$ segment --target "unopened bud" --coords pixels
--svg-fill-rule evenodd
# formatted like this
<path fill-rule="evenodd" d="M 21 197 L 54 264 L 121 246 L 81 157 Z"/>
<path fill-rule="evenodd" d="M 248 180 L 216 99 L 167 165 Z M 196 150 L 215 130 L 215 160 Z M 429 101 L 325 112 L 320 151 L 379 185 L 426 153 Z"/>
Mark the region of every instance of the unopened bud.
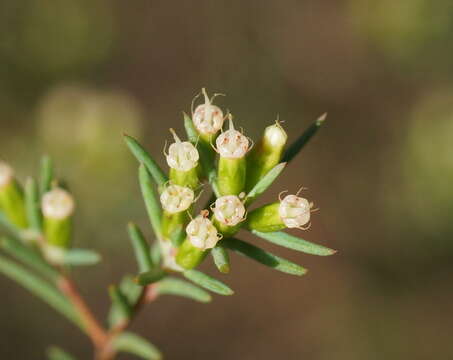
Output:
<path fill-rule="evenodd" d="M 170 129 L 175 139 L 175 143 L 171 144 L 168 151 L 168 155 L 166 157 L 168 165 L 173 169 L 186 172 L 196 167 L 198 163 L 199 157 L 198 151 L 191 143 L 186 141 L 182 142 L 176 134 L 173 129 Z"/>
<path fill-rule="evenodd" d="M 194 194 L 193 190 L 187 187 L 176 185 L 170 185 L 163 191 L 160 197 L 161 204 L 165 211 L 172 214 L 184 211 L 188 209 L 194 200 Z"/>
<path fill-rule="evenodd" d="M 266 127 L 264 134 L 264 140 L 269 146 L 278 148 L 279 149 L 283 147 L 286 143 L 287 139 L 287 135 L 285 131 L 279 123 L 280 122 L 276 122 L 276 123 L 270 126 Z"/>
<path fill-rule="evenodd" d="M 186 232 L 189 240 L 192 245 L 197 248 L 204 250 L 212 248 L 216 245 L 220 238 L 218 232 L 216 228 L 211 221 L 211 220 L 202 214 L 198 216 L 189 223 L 186 228 Z"/>
<path fill-rule="evenodd" d="M 310 220 L 311 205 L 307 199 L 299 197 L 295 195 L 287 195 L 280 203 L 279 210 L 279 214 L 284 224 L 289 228 L 300 228 L 307 224 Z"/>
<path fill-rule="evenodd" d="M 14 176 L 14 172 L 12 168 L 6 163 L 4 162 L 0 162 L 0 188 L 5 186 L 7 185 L 13 180 Z"/>
<path fill-rule="evenodd" d="M 69 217 L 73 212 L 75 207 L 73 198 L 71 194 L 64 190 L 60 188 L 55 188 L 45 194 L 42 199 L 42 209 L 44 217 L 60 220 Z"/>
<path fill-rule="evenodd" d="M 229 122 L 229 129 L 221 134 L 216 140 L 216 144 L 217 150 L 221 157 L 232 159 L 243 158 L 249 149 L 249 142 L 248 138 L 234 128 L 233 121 L 230 115 Z"/>
<path fill-rule="evenodd" d="M 211 104 L 211 101 L 208 96 L 205 89 L 203 87 L 202 91 L 205 99 L 205 103 L 198 106 L 195 110 L 193 114 L 193 122 L 196 128 L 200 134 L 205 135 L 212 135 L 218 132 L 222 128 L 224 119 L 222 110 L 217 106 Z"/>
<path fill-rule="evenodd" d="M 244 205 L 241 201 L 238 196 L 232 195 L 229 195 L 218 198 L 215 202 L 215 206 L 213 210 L 216 220 L 225 225 L 230 226 L 234 226 L 238 224 L 244 220 L 245 213 L 245 209 Z"/>

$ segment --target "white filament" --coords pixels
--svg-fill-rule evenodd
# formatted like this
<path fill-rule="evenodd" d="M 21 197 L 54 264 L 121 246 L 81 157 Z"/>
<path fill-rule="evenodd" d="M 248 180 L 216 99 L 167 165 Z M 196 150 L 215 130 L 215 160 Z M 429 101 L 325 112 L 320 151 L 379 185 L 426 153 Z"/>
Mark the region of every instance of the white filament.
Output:
<path fill-rule="evenodd" d="M 245 212 L 245 208 L 238 196 L 232 195 L 228 195 L 218 198 L 215 202 L 215 206 L 213 210 L 215 218 L 220 222 L 226 225 L 231 226 L 237 225 L 239 223 L 244 220 Z"/>
<path fill-rule="evenodd" d="M 208 218 L 202 215 L 199 215 L 189 223 L 186 228 L 186 232 L 189 240 L 193 246 L 203 250 L 209 249 L 215 247 L 220 238 L 216 228 Z"/>
<path fill-rule="evenodd" d="M 310 220 L 310 213 L 311 207 L 310 203 L 306 199 L 299 197 L 295 195 L 287 195 L 280 203 L 279 210 L 279 214 L 281 218 L 285 225 L 289 228 L 299 228 L 307 224 Z"/>
<path fill-rule="evenodd" d="M 173 129 L 170 129 L 175 139 L 175 143 L 171 144 L 168 151 L 170 151 L 166 157 L 168 165 L 172 168 L 179 171 L 188 171 L 197 166 L 199 155 L 197 150 L 194 145 L 189 142 L 182 142 L 176 134 Z"/>
<path fill-rule="evenodd" d="M 187 210 L 194 201 L 194 194 L 193 190 L 187 187 L 176 185 L 170 185 L 163 191 L 160 197 L 161 204 L 165 211 L 172 213 L 176 213 Z"/>
<path fill-rule="evenodd" d="M 60 188 L 55 188 L 45 194 L 42 199 L 42 210 L 45 217 L 53 219 L 62 219 L 66 218 L 72 214 L 75 206 L 73 198 L 71 194 L 64 190 Z"/>

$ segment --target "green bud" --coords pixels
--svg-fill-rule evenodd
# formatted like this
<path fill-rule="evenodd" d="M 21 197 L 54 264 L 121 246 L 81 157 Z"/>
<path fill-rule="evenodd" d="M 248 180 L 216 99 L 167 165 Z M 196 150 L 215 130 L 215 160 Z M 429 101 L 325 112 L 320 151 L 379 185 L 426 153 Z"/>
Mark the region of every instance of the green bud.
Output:
<path fill-rule="evenodd" d="M 199 165 L 187 171 L 181 171 L 171 168 L 169 175 L 170 181 L 174 184 L 188 187 L 192 189 L 196 189 L 199 185 Z"/>
<path fill-rule="evenodd" d="M 44 234 L 48 244 L 58 247 L 64 248 L 68 248 L 70 245 L 72 230 L 72 216 L 74 209 L 74 201 L 72 196 L 66 191 L 60 188 L 55 188 L 44 194 L 41 205 L 44 219 Z"/>
<path fill-rule="evenodd" d="M 249 192 L 259 180 L 280 162 L 287 139 L 287 134 L 278 122 L 266 128 L 263 136 L 256 146 L 251 151 L 247 157 L 247 174 L 246 191 Z"/>
<path fill-rule="evenodd" d="M 190 269 L 194 268 L 200 264 L 204 259 L 209 252 L 209 250 L 203 250 L 197 247 L 193 246 L 189 239 L 185 239 L 180 247 L 176 256 L 176 263 L 185 269 Z"/>
<path fill-rule="evenodd" d="M 25 229 L 28 225 L 25 203 L 23 191 L 19 184 L 14 177 L 14 170 L 7 164 L 0 161 L 0 208 L 5 214 L 11 223 L 20 228 Z"/>
<path fill-rule="evenodd" d="M 283 221 L 280 216 L 279 211 L 280 203 L 276 202 L 271 204 L 265 205 L 254 210 L 249 213 L 246 221 L 246 225 L 249 229 L 258 231 L 263 232 L 272 232 L 281 230 L 286 227 Z"/>

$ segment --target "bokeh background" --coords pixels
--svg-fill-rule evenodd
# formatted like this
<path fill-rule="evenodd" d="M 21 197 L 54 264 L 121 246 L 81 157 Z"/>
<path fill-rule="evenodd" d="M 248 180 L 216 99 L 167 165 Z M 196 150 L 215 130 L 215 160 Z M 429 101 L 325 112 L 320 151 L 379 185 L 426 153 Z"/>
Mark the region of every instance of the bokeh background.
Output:
<path fill-rule="evenodd" d="M 160 156 L 171 127 L 183 132 L 181 110 L 189 111 L 192 98 L 204 85 L 211 91 L 227 94 L 218 103 L 233 113 L 237 121 L 254 140 L 279 114 L 292 140 L 320 114 L 328 111 L 328 122 L 266 195 L 266 200 L 274 200 L 281 189 L 295 191 L 302 185 L 310 189 L 305 193 L 321 210 L 314 215 L 311 229 L 301 234 L 304 238 L 340 250 L 334 257 L 318 258 L 279 249 L 242 235 L 246 238 L 310 268 L 306 277 L 293 278 L 234 255 L 232 275 L 221 277 L 237 291 L 234 297 L 218 297 L 208 306 L 177 298 L 163 297 L 148 307 L 132 327 L 160 347 L 169 359 L 273 359 L 348 360 L 453 358 L 452 328 L 453 310 L 453 41 L 453 3 L 448 0 L 382 0 L 240 1 L 0 0 L 0 158 L 14 164 L 21 179 L 36 170 L 41 153 L 53 156 L 60 176 L 68 180 L 78 202 L 76 245 L 100 250 L 105 261 L 94 268 L 77 269 L 75 277 L 99 316 L 105 316 L 109 303 L 106 286 L 136 268 L 124 227 L 129 219 L 147 225 L 136 177 L 136 163 L 122 142 L 122 131 L 137 135 L 156 157 Z M 90 359 L 90 343 L 71 325 L 3 276 L 0 280 L 0 359 L 43 359 L 46 345 L 57 344 L 84 359 Z M 215 270 L 208 260 L 202 267 L 214 274 Z"/>

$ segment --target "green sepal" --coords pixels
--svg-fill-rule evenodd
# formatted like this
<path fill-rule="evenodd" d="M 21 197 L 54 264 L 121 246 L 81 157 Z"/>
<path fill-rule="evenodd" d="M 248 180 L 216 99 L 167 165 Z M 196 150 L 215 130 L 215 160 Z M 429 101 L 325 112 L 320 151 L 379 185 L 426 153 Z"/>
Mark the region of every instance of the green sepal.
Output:
<path fill-rule="evenodd" d="M 244 190 L 246 178 L 246 160 L 244 157 L 235 159 L 220 157 L 218 167 L 217 182 L 218 190 L 221 196 L 228 195 L 238 195 Z"/>
<path fill-rule="evenodd" d="M 192 189 L 196 189 L 199 185 L 200 184 L 198 178 L 198 172 L 197 170 L 198 166 L 195 167 L 188 171 L 181 171 L 171 168 L 170 171 L 170 180 L 172 184 L 174 184 L 188 187 Z"/>
<path fill-rule="evenodd" d="M 218 270 L 222 273 L 229 273 L 230 269 L 230 261 L 228 252 L 221 244 L 217 244 L 211 251 L 211 254 L 213 258 L 215 264 Z"/>
<path fill-rule="evenodd" d="M 176 263 L 185 269 L 190 269 L 194 268 L 200 264 L 205 258 L 209 251 L 200 249 L 192 245 L 188 239 L 185 239 L 180 247 L 176 256 Z"/>
<path fill-rule="evenodd" d="M 51 245 L 66 249 L 70 247 L 71 243 L 72 227 L 72 217 L 68 217 L 63 219 L 56 219 L 44 217 L 44 232 L 47 242 Z"/>
<path fill-rule="evenodd" d="M 279 208 L 280 204 L 279 202 L 265 205 L 254 210 L 249 213 L 246 220 L 246 227 L 251 230 L 256 230 L 262 232 L 272 232 L 281 230 L 287 228 L 281 219 L 279 212 Z"/>
<path fill-rule="evenodd" d="M 13 224 L 19 228 L 24 229 L 28 227 L 28 223 L 27 218 L 25 202 L 23 191 L 21 187 L 18 182 L 13 178 L 9 183 L 0 188 L 0 208 L 12 224 Z"/>

